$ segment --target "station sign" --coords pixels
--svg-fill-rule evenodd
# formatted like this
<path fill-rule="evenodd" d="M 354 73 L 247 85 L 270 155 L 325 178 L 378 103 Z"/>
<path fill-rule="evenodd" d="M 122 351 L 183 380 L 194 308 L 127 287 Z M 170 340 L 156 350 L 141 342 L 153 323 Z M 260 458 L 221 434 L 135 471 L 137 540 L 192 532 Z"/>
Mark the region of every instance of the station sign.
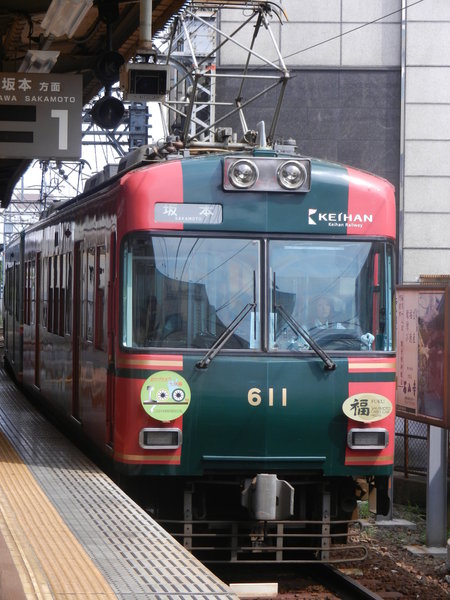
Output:
<path fill-rule="evenodd" d="M 43 159 L 64 159 L 75 160 L 81 156 L 82 77 L 82 75 L 72 74 L 4 73 L 0 74 L 0 158 Z"/>

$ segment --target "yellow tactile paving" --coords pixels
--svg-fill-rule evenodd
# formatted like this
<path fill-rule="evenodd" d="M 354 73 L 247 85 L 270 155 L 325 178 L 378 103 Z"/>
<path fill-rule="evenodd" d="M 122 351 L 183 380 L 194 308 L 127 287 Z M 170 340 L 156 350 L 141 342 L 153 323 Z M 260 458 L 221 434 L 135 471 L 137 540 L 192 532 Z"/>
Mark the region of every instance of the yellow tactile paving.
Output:
<path fill-rule="evenodd" d="M 36 482 L 33 476 L 4 435 L 0 433 L 0 531 L 6 543 L 19 575 L 27 600 L 84 600 L 88 599 L 116 600 L 117 596 L 88 556 Z"/>

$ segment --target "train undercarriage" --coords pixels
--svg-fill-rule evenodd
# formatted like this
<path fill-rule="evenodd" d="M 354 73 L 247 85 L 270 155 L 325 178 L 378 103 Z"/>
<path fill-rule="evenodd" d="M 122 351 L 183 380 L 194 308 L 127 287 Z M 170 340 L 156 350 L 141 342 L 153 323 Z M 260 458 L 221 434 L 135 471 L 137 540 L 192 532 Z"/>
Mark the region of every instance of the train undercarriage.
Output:
<path fill-rule="evenodd" d="M 351 478 L 325 478 L 310 476 L 282 481 L 272 474 L 260 474 L 251 479 L 232 477 L 172 480 L 167 478 L 133 481 L 134 491 L 128 490 L 149 513 L 186 548 L 204 563 L 335 563 L 361 561 L 367 557 L 367 549 L 361 537 L 362 526 L 358 513 L 358 500 L 367 498 L 375 483 L 374 478 L 362 481 Z M 383 487 L 387 490 L 385 478 L 377 478 L 380 499 L 384 496 Z"/>

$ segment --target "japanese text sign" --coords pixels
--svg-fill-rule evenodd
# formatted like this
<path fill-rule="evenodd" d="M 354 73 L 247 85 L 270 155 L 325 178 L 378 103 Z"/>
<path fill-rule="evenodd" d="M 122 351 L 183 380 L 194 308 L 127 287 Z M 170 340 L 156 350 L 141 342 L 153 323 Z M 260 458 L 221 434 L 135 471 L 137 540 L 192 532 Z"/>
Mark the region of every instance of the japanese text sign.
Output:
<path fill-rule="evenodd" d="M 397 415 L 442 427 L 450 427 L 450 384 L 449 380 L 450 324 L 450 293 L 447 286 L 408 285 L 397 287 L 396 297 L 397 333 L 397 391 L 396 395 Z"/>
<path fill-rule="evenodd" d="M 78 159 L 81 153 L 82 76 L 71 74 L 1 73 L 0 73 L 0 158 L 49 159 L 63 158 L 68 159 Z"/>

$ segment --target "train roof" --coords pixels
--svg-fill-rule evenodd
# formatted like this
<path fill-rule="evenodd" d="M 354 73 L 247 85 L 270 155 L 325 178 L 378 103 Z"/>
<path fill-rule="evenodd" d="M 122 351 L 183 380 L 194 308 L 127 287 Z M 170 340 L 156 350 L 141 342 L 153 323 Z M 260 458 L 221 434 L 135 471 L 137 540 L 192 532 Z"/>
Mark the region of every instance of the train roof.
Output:
<path fill-rule="evenodd" d="M 352 190 L 352 195 L 368 195 L 372 197 L 394 196 L 394 188 L 387 180 L 362 170 L 322 159 L 306 157 L 301 154 L 294 139 L 279 140 L 269 147 L 265 142 L 264 123 L 251 139 L 243 139 L 238 142 L 228 129 L 211 142 L 192 140 L 186 148 L 180 139 L 174 136 L 169 137 L 162 143 L 140 146 L 120 159 L 119 164 L 108 164 L 100 171 L 86 181 L 83 192 L 77 196 L 64 202 L 53 204 L 41 214 L 40 221 L 51 217 L 60 211 L 79 202 L 83 202 L 116 184 L 127 174 L 143 167 L 163 165 L 177 160 L 193 167 L 193 159 L 211 159 L 238 157 L 291 157 L 301 162 L 309 162 L 314 174 L 314 179 L 326 177 L 329 184 L 346 182 Z M 310 191 L 303 187 L 300 192 Z"/>

